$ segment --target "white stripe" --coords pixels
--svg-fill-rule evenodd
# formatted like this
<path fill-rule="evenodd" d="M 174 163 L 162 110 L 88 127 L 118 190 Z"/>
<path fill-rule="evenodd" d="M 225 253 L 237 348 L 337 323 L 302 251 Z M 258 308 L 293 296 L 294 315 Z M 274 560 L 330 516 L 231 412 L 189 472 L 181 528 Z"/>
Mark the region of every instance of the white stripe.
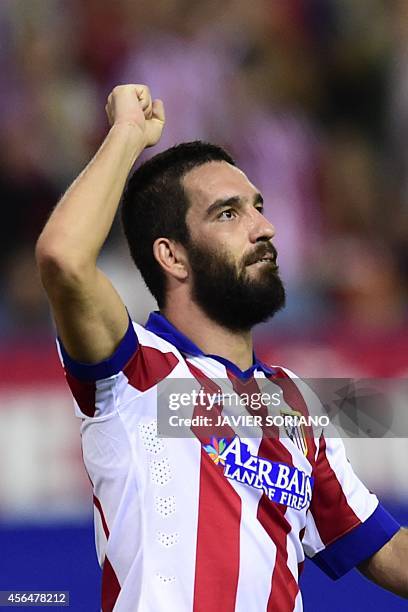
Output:
<path fill-rule="evenodd" d="M 216 360 L 203 356 L 197 356 L 195 357 L 189 357 L 187 362 L 192 364 L 200 370 L 206 377 L 211 379 L 213 384 L 218 384 L 222 381 L 216 379 L 228 379 L 227 371 L 225 366 Z"/>
<path fill-rule="evenodd" d="M 293 612 L 302 612 L 303 610 L 303 605 L 302 596 L 300 590 L 299 591 L 295 600 L 295 604 Z"/>
<path fill-rule="evenodd" d="M 276 546 L 267 533 L 257 518 L 259 502 L 264 492 L 235 481 L 229 481 L 241 498 L 240 552 L 239 576 L 235 608 L 235 612 L 248 612 L 248 610 L 266 610 L 271 588 L 271 582 L 276 556 Z M 248 444 L 251 454 L 257 454 L 261 440 L 243 439 L 242 442 Z"/>
<path fill-rule="evenodd" d="M 305 533 L 303 540 L 303 548 L 305 552 L 308 557 L 312 557 L 319 552 L 325 548 L 325 546 L 321 538 L 316 525 L 313 515 L 308 511 L 307 518 L 307 525 Z"/>
<path fill-rule="evenodd" d="M 201 447 L 196 439 L 169 439 L 165 440 L 166 447 L 165 454 L 172 458 L 171 468 L 174 478 L 169 484 L 162 486 L 150 485 L 153 494 L 146 496 L 144 512 L 149 516 L 149 521 L 145 523 L 144 537 L 148 545 L 143 561 L 144 578 L 139 610 L 146 611 L 168 610 L 170 612 L 181 610 L 192 610 L 193 606 L 196 557 L 201 451 Z M 152 504 L 157 494 L 164 496 L 170 494 L 175 497 L 176 511 L 174 515 L 163 519 Z M 175 543 L 167 548 L 157 538 L 157 530 L 167 534 L 178 534 Z M 134 577 L 134 573 L 129 573 L 129 577 Z M 128 599 L 128 607 L 125 612 L 130 609 Z"/>
<path fill-rule="evenodd" d="M 287 535 L 286 547 L 288 556 L 287 561 L 287 566 L 298 584 L 298 563 L 304 562 L 304 551 L 299 537 L 299 533 L 306 525 L 306 516 L 304 512 L 288 507 L 285 513 L 285 518 L 289 523 L 291 527 L 291 531 Z M 312 471 L 312 466 L 300 450 L 291 442 L 289 438 L 280 439 L 281 444 L 286 448 L 291 455 L 293 466 L 301 470 L 310 475 Z M 297 601 L 298 597 L 294 600 Z"/>
<path fill-rule="evenodd" d="M 326 449 L 325 453 L 329 464 L 335 474 L 345 496 L 348 504 L 357 517 L 363 522 L 373 513 L 378 504 L 378 500 L 376 496 L 370 493 L 365 485 L 358 479 L 346 457 L 345 450 L 342 440 L 338 438 L 326 438 Z"/>
<path fill-rule="evenodd" d="M 98 561 L 101 568 L 105 557 L 107 541 L 104 530 L 100 512 L 98 508 L 94 505 L 94 516 L 95 538 L 95 543 Z"/>

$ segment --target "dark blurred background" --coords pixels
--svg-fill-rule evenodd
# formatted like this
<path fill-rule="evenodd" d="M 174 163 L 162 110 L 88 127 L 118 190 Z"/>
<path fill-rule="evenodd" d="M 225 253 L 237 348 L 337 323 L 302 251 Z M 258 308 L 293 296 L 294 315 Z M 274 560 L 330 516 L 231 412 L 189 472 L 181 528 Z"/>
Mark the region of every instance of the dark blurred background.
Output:
<path fill-rule="evenodd" d="M 97 610 L 97 599 L 80 602 L 85 583 L 97 585 L 96 570 L 84 538 L 91 540 L 91 493 L 81 467 L 78 428 L 53 347 L 54 330 L 34 262 L 33 249 L 40 230 L 61 194 L 93 155 L 108 129 L 103 105 L 114 85 L 129 82 L 147 83 L 166 104 L 167 123 L 162 141 L 149 155 L 178 142 L 200 138 L 224 145 L 264 194 L 267 215 L 276 227 L 280 269 L 288 291 L 288 308 L 256 333 L 258 352 L 268 362 L 281 364 L 307 377 L 408 377 L 408 0 L 255 0 L 208 0 L 198 3 L 187 0 L 1 0 L 0 5 L 0 369 L 0 514 L 3 542 L 0 564 L 0 589 L 37 587 L 58 588 L 50 568 L 66 559 L 65 575 L 75 596 L 74 610 Z M 408 479 L 403 466 L 408 460 L 406 440 L 352 440 L 347 451 L 362 478 L 408 523 Z M 115 224 L 100 262 L 117 287 L 135 319 L 143 323 L 155 305 L 129 259 L 120 228 Z M 377 590 L 363 590 L 365 606 L 344 600 L 351 587 L 329 585 L 336 598 L 330 604 L 313 602 L 315 584 L 324 589 L 325 579 L 305 571 L 306 610 L 403 609 L 393 596 L 381 604 Z M 37 537 L 48 550 L 38 561 L 27 543 Z M 59 539 L 77 543 L 70 553 L 52 545 Z M 76 552 L 86 565 L 73 562 Z M 63 539 L 62 528 L 71 534 Z"/>

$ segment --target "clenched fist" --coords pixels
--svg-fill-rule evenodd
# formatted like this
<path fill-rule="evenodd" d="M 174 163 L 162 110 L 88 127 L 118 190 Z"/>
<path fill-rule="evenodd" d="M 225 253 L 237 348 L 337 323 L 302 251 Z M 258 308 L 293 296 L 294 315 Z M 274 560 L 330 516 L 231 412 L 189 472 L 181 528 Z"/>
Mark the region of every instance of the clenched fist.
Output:
<path fill-rule="evenodd" d="M 152 101 L 150 92 L 147 86 L 139 84 L 129 84 L 125 85 L 116 86 L 109 95 L 105 109 L 111 126 L 123 123 L 135 125 L 140 129 L 144 142 L 144 147 L 153 146 L 159 141 L 165 122 L 164 106 L 162 101 L 158 99 Z"/>

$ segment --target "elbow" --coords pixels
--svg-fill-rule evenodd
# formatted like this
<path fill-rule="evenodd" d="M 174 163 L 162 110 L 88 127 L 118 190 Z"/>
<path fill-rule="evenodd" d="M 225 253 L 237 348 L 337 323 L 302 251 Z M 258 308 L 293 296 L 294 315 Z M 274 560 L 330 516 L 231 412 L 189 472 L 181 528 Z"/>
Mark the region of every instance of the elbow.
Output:
<path fill-rule="evenodd" d="M 89 269 L 89 265 L 74 256 L 75 254 L 63 249 L 56 243 L 44 239 L 40 235 L 35 248 L 35 257 L 37 265 L 43 285 L 47 292 L 58 290 L 60 288 L 72 288 L 83 283 Z"/>
<path fill-rule="evenodd" d="M 50 274 L 62 274 L 65 266 L 64 255 L 54 242 L 54 244 L 45 239 L 41 235 L 36 243 L 35 252 L 35 257 L 38 269 L 43 280 Z"/>
<path fill-rule="evenodd" d="M 48 268 L 50 267 L 51 263 L 56 261 L 56 255 L 51 248 L 51 246 L 44 241 L 41 236 L 37 241 L 35 248 L 35 258 L 37 266 L 41 274 Z"/>

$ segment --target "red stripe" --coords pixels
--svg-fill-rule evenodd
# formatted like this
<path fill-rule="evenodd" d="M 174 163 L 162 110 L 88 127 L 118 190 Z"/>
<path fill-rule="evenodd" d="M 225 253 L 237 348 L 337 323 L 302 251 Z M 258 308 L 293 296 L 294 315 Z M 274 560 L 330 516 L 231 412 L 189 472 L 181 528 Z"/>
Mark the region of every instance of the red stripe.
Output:
<path fill-rule="evenodd" d="M 348 503 L 342 487 L 328 461 L 326 454 L 326 441 L 322 435 L 319 445 L 319 452 L 314 473 L 315 477 L 312 500 L 310 508 L 322 541 L 327 546 L 334 541 L 361 523 L 361 522 Z"/>
<path fill-rule="evenodd" d="M 124 369 L 124 373 L 128 379 L 131 385 L 141 391 L 145 391 L 150 388 L 156 385 L 168 376 L 178 363 L 177 357 L 171 352 L 164 353 L 155 348 L 140 345 L 137 351 Z"/>
<path fill-rule="evenodd" d="M 215 404 L 210 408 L 208 403 L 203 405 L 199 404 L 196 405 L 193 412 L 193 417 L 201 416 L 210 419 L 213 424 L 190 427 L 194 434 L 202 444 L 209 444 L 212 436 L 218 439 L 223 438 L 227 441 L 232 440 L 235 436 L 235 431 L 228 425 L 218 426 L 214 424 L 218 422 L 218 416 L 222 414 L 223 405 Z M 204 373 L 191 363 L 186 363 L 194 377 L 200 384 L 205 393 L 212 395 L 221 394 L 221 388 L 211 379 L 207 377 Z"/>
<path fill-rule="evenodd" d="M 102 612 L 110 612 L 113 610 L 121 589 L 117 576 L 108 558 L 105 555 L 102 572 L 102 585 L 101 589 L 102 605 Z M 100 500 L 93 494 L 93 502 L 95 506 L 99 511 L 104 532 L 107 539 L 109 538 L 109 530 Z"/>
<path fill-rule="evenodd" d="M 208 612 L 208 610 L 223 610 L 223 612 L 234 612 L 239 574 L 240 544 L 241 499 L 230 483 L 224 476 L 222 467 L 215 464 L 203 448 L 201 450 L 199 499 L 193 612 Z M 219 428 L 219 430 L 196 427 L 191 429 L 202 444 L 208 442 L 212 434 L 217 437 L 234 438 L 234 431 L 229 427 Z M 187 362 L 191 372 L 198 381 L 206 393 L 219 393 L 219 387 L 200 370 Z M 213 411 L 206 411 L 205 406 L 200 409 L 207 415 L 215 416 L 222 411 L 222 407 L 214 407 Z M 194 415 L 198 414 L 197 407 Z"/>
<path fill-rule="evenodd" d="M 277 376 L 273 378 L 273 382 L 281 388 L 283 393 L 283 398 L 289 407 L 301 413 L 305 417 L 309 416 L 309 412 L 305 401 L 294 380 L 289 377 L 281 368 L 277 368 Z M 314 468 L 317 448 L 314 439 L 313 428 L 309 426 L 310 427 L 304 427 L 308 450 L 306 455 L 308 460 Z"/>
<path fill-rule="evenodd" d="M 93 496 L 93 502 L 95 506 L 98 510 L 100 514 L 102 524 L 105 535 L 108 540 L 109 537 L 109 530 L 107 524 L 102 507 L 102 506 L 98 498 L 94 495 Z"/>
<path fill-rule="evenodd" d="M 278 504 L 272 501 L 263 493 L 258 506 L 257 518 L 276 546 L 276 557 L 271 579 L 271 589 L 267 606 L 267 612 L 293 612 L 296 597 L 299 590 L 298 584 L 288 565 L 287 536 L 293 527 L 285 517 L 287 507 L 282 504 Z M 279 441 L 277 427 L 262 427 L 263 435 L 258 451 L 258 456 L 273 462 L 283 462 L 293 467 L 292 456 L 283 444 Z M 245 393 L 260 393 L 259 386 L 254 378 L 244 383 L 228 372 L 228 374 L 234 389 L 238 394 Z M 260 410 L 252 410 L 249 406 L 248 411 L 252 414 L 260 414 L 263 418 L 268 414 L 267 407 L 263 406 Z"/>
<path fill-rule="evenodd" d="M 299 588 L 296 580 L 288 566 L 287 537 L 291 530 L 291 525 L 285 517 L 286 507 L 270 501 L 267 496 L 263 495 L 259 503 L 257 517 L 261 524 L 276 546 L 276 555 L 274 568 L 272 573 L 270 594 L 268 600 L 267 611 L 292 612 L 294 608 L 294 604 Z"/>
<path fill-rule="evenodd" d="M 289 522 L 285 517 L 287 507 L 281 504 L 275 504 L 264 493 L 259 503 L 257 518 L 273 541 L 276 547 L 276 556 L 274 569 L 272 574 L 270 595 L 268 601 L 267 611 L 292 612 L 294 608 L 294 604 L 299 588 L 297 582 L 288 566 L 287 537 L 292 528 Z M 278 440 L 263 437 L 259 450 L 258 455 L 274 462 L 280 461 L 293 467 L 292 458 L 289 452 Z"/>
<path fill-rule="evenodd" d="M 114 608 L 121 589 L 117 576 L 108 558 L 105 557 L 102 574 L 102 612 L 111 612 Z"/>
<path fill-rule="evenodd" d="M 234 612 L 239 574 L 240 543 L 241 501 L 239 496 L 224 476 L 222 471 L 218 470 L 206 452 L 203 449 L 201 455 L 199 503 L 193 612 L 207 612 L 211 610 L 221 610 L 225 612 Z"/>
<path fill-rule="evenodd" d="M 90 417 L 94 417 L 96 406 L 96 382 L 86 382 L 80 381 L 75 378 L 67 371 L 66 374 L 66 378 L 71 391 L 81 410 L 84 414 Z"/>

